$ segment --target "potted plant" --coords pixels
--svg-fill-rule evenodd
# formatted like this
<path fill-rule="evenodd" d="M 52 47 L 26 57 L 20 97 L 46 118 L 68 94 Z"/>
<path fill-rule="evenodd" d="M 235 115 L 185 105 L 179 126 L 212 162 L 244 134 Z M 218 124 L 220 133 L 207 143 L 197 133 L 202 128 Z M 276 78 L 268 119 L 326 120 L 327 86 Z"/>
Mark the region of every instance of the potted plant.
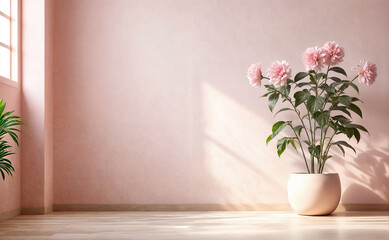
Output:
<path fill-rule="evenodd" d="M 15 142 L 18 147 L 19 145 L 19 139 L 17 133 L 21 131 L 15 127 L 24 124 L 19 120 L 20 116 L 13 115 L 14 111 L 5 112 L 6 103 L 1 98 L 0 103 L 0 173 L 3 180 L 5 180 L 6 173 L 11 176 L 15 170 L 12 165 L 11 161 L 7 158 L 15 153 L 11 151 L 11 146 L 7 138 L 9 137 Z"/>
<path fill-rule="evenodd" d="M 362 112 L 357 104 L 362 101 L 352 95 L 360 91 L 354 80 L 358 78 L 360 83 L 371 85 L 377 77 L 377 66 L 367 61 L 361 60 L 359 65 L 351 69 L 357 72 L 356 76 L 348 81 L 346 71 L 337 65 L 343 61 L 344 55 L 344 50 L 337 42 L 326 42 L 322 48 L 315 47 L 309 48 L 302 54 L 302 61 L 307 71 L 298 73 L 292 78 L 292 70 L 286 61 L 274 61 L 267 71 L 267 75 L 263 77 L 260 63 L 252 64 L 248 70 L 248 77 L 251 84 L 256 87 L 260 87 L 264 78 L 270 82 L 264 85 L 267 91 L 262 97 L 268 98 L 268 108 L 273 112 L 277 103 L 281 102 L 287 105 L 275 112 L 276 116 L 279 112 L 289 111 L 294 112 L 295 118 L 283 121 L 277 121 L 272 127 L 272 132 L 267 139 L 266 143 L 277 137 L 282 130 L 289 129 L 290 136 L 280 138 L 277 142 L 277 152 L 280 157 L 288 145 L 300 152 L 306 169 L 306 173 L 292 173 L 289 178 L 288 185 L 288 199 L 293 209 L 303 215 L 327 215 L 332 213 L 339 204 L 341 193 L 341 187 L 338 173 L 324 173 L 326 162 L 331 158 L 330 151 L 333 147 L 338 147 L 344 156 L 346 147 L 356 152 L 354 148 L 350 143 L 338 138 L 344 136 L 350 139 L 354 137 L 358 143 L 361 137 L 361 132 L 368 132 L 366 128 L 353 122 L 353 116 L 357 115 L 362 118 Z"/>

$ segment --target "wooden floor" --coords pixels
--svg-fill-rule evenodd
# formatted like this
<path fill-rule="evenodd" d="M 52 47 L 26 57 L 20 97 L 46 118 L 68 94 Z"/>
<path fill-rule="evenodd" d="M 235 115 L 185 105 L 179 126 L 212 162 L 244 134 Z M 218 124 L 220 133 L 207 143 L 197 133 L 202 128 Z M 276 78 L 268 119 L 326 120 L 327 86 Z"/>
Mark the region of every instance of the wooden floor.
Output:
<path fill-rule="evenodd" d="M 22 215 L 6 221 L 0 222 L 0 239 L 14 240 L 57 239 L 105 239 L 110 240 L 121 239 L 152 240 L 175 239 L 256 239 L 294 239 L 298 240 L 307 239 L 370 239 L 389 239 L 389 212 L 356 212 L 336 213 L 332 216 L 322 217 L 306 217 L 287 212 L 271 212 L 266 212 L 56 212 L 46 215 Z"/>

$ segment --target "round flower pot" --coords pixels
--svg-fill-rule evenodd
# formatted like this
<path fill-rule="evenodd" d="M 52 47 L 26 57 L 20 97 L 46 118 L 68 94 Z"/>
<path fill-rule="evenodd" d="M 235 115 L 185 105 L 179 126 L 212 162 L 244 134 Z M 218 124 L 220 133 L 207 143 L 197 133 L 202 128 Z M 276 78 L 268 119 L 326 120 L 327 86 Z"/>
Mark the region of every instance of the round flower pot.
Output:
<path fill-rule="evenodd" d="M 299 215 L 329 215 L 336 209 L 339 203 L 341 195 L 341 185 L 339 176 L 337 173 L 319 174 L 295 173 L 291 173 L 288 182 L 288 198 L 291 206 Z"/>

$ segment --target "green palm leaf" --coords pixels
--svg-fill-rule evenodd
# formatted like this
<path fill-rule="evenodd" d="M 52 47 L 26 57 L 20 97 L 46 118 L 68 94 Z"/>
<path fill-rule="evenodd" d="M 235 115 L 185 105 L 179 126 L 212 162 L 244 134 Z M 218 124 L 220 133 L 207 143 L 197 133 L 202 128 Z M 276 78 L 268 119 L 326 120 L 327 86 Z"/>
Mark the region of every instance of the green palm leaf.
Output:
<path fill-rule="evenodd" d="M 6 136 L 10 136 L 17 146 L 19 146 L 19 137 L 17 133 L 21 131 L 15 127 L 24 124 L 19 120 L 20 118 L 19 116 L 13 115 L 14 111 L 5 112 L 6 103 L 1 98 L 0 103 L 0 173 L 3 180 L 5 180 L 6 174 L 12 176 L 15 170 L 11 162 L 7 157 L 14 154 L 11 150 L 11 146 L 5 138 Z"/>

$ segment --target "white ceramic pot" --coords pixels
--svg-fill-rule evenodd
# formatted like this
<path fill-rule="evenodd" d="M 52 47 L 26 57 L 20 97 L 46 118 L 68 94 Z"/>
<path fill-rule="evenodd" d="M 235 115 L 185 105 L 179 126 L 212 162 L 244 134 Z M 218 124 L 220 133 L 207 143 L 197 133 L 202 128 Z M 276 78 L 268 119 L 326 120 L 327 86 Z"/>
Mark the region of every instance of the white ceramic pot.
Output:
<path fill-rule="evenodd" d="M 305 215 L 329 215 L 336 209 L 339 203 L 341 195 L 341 185 L 338 173 L 318 174 L 296 173 L 291 173 L 288 182 L 288 198 L 291 206 L 298 214 Z"/>

